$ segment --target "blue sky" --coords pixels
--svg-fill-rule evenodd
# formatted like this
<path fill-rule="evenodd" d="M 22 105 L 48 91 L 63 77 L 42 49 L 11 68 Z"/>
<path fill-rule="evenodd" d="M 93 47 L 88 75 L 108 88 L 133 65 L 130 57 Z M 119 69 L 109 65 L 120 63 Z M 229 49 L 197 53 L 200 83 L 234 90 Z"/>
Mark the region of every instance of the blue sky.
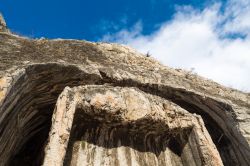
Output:
<path fill-rule="evenodd" d="M 197 8 L 202 8 L 209 2 L 202 0 L 105 0 L 70 0 L 72 1 L 64 0 L 17 0 L 13 1 L 3 0 L 0 4 L 0 11 L 3 13 L 8 25 L 13 32 L 19 33 L 27 36 L 36 38 L 40 37 L 55 38 L 61 37 L 63 38 L 87 39 L 85 40 L 98 41 L 106 32 L 113 33 L 123 28 L 128 28 L 134 25 L 136 22 L 141 21 L 144 26 L 142 34 L 149 34 L 156 30 L 161 24 L 161 23 L 171 19 L 171 18 L 175 12 L 177 6 L 186 5 L 191 5 Z"/>
<path fill-rule="evenodd" d="M 3 0 L 0 4 L 0 10 L 3 14 L 10 29 L 15 33 L 34 38 L 38 38 L 42 37 L 51 38 L 83 39 L 93 41 L 104 41 L 124 44 L 132 47 L 142 53 L 150 52 L 153 58 L 170 67 L 179 68 L 190 70 L 200 75 L 213 80 L 224 85 L 245 91 L 250 93 L 250 0 L 141 0 L 73 0 L 69 1 L 61 0 L 45 0 L 41 1 L 37 0 L 19 0 L 11 1 Z"/>

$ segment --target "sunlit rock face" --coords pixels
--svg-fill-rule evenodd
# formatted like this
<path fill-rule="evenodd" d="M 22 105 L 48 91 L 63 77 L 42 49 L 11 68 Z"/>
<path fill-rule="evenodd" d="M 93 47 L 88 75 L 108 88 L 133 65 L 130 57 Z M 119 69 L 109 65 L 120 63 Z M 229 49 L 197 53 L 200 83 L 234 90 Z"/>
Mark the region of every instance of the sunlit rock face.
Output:
<path fill-rule="evenodd" d="M 230 89 L 186 71 L 172 69 L 164 66 L 153 59 L 141 54 L 130 48 L 121 45 L 104 43 L 93 43 L 75 40 L 63 40 L 29 39 L 11 34 L 7 29 L 5 22 L 1 17 L 1 27 L 6 27 L 6 31 L 0 29 L 0 165 L 7 166 L 51 165 L 55 166 L 116 165 L 126 166 L 143 165 L 188 165 L 230 165 L 250 165 L 250 95 L 236 90 Z"/>

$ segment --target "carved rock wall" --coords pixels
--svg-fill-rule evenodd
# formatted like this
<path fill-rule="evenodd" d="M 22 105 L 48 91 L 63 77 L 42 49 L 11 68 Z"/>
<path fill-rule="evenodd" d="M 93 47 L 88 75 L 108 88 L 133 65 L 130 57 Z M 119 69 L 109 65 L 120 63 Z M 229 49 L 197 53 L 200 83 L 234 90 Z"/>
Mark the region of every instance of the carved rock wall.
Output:
<path fill-rule="evenodd" d="M 101 43 L 93 43 L 75 40 L 35 40 L 23 38 L 0 30 L 0 165 L 94 165 L 233 165 L 250 165 L 250 95 L 242 92 L 225 87 L 206 79 L 185 71 L 172 69 L 164 66 L 153 59 L 145 56 L 127 47 L 115 44 Z"/>
<path fill-rule="evenodd" d="M 74 165 L 222 165 L 219 155 L 200 117 L 190 114 L 176 105 L 172 103 L 155 96 L 144 94 L 136 88 L 127 88 L 100 86 L 86 86 L 84 87 L 74 88 L 73 90 L 66 88 L 61 94 L 57 102 L 55 111 L 53 117 L 49 140 L 45 153 L 44 165 Z M 73 114 L 75 114 L 74 122 L 72 120 Z M 67 157 L 64 159 L 65 153 Z"/>

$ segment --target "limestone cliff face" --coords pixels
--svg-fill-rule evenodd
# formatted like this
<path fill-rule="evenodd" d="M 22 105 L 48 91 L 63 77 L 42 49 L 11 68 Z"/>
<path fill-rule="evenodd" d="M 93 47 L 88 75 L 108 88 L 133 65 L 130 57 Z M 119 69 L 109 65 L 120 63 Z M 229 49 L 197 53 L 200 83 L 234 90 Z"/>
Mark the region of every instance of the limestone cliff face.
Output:
<path fill-rule="evenodd" d="M 153 59 L 141 54 L 130 48 L 121 45 L 105 43 L 96 43 L 74 40 L 36 40 L 20 37 L 12 34 L 7 30 L 2 30 L 6 25 L 1 20 L 0 29 L 0 166 L 41 165 L 50 166 L 73 165 L 81 166 L 90 165 L 119 165 L 123 166 L 130 165 L 179 165 L 207 165 L 211 166 L 218 165 L 250 165 L 250 95 L 245 93 L 224 87 L 211 81 L 185 71 L 172 69 L 164 66 Z"/>

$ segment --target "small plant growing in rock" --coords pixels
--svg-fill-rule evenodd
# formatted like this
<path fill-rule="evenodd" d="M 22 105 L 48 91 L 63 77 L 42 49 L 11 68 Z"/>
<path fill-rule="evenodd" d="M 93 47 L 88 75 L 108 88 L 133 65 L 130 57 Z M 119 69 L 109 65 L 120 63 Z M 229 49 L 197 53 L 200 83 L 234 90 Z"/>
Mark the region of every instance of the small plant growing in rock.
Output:
<path fill-rule="evenodd" d="M 151 57 L 151 55 L 149 51 L 146 53 L 146 57 Z"/>

